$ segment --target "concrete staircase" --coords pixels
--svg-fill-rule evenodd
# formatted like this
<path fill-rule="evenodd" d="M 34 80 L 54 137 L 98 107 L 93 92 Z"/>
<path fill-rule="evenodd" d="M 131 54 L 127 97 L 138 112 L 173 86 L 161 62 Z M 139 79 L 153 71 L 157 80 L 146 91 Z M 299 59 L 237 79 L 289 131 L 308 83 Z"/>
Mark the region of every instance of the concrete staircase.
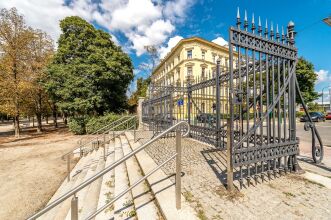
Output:
<path fill-rule="evenodd" d="M 159 169 L 144 181 L 135 187 L 96 216 L 95 219 L 100 220 L 113 219 L 117 220 L 128 219 L 155 220 L 162 219 L 183 219 L 187 220 L 192 219 L 197 219 L 195 212 L 187 203 L 182 195 L 182 206 L 181 210 L 177 210 L 175 204 L 175 187 L 163 171 Z M 144 150 L 127 160 L 100 178 L 77 193 L 79 219 L 85 219 L 125 190 L 142 178 L 144 174 L 148 172 L 157 166 L 151 157 Z M 70 181 L 65 180 L 51 199 L 48 204 L 102 170 L 106 167 L 110 166 L 113 162 L 121 158 L 129 153 L 134 149 L 141 145 L 133 140 L 133 135 L 127 131 L 126 133 L 116 138 L 106 145 L 106 159 L 103 155 L 103 148 L 90 152 L 80 159 L 70 174 Z M 49 211 L 38 219 L 56 220 L 71 219 L 71 199 L 67 199 L 59 205 Z"/>

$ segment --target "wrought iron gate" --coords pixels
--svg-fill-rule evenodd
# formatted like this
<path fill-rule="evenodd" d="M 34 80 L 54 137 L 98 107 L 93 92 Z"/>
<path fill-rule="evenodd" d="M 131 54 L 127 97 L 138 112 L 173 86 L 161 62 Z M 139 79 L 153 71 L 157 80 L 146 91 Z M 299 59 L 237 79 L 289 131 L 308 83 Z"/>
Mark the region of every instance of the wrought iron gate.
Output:
<path fill-rule="evenodd" d="M 267 22 L 263 31 L 259 17 L 257 28 L 253 17 L 249 28 L 246 12 L 242 30 L 238 9 L 237 22 L 237 27 L 231 27 L 229 31 L 229 55 L 230 61 L 228 67 L 221 70 L 219 60 L 214 72 L 205 74 L 202 78 L 192 79 L 189 74 L 184 85 L 177 83 L 176 85 L 162 86 L 151 85 L 149 89 L 149 98 L 143 102 L 143 122 L 147 123 L 154 132 L 159 132 L 169 127 L 175 122 L 182 121 L 188 121 L 191 127 L 190 137 L 213 145 L 222 150 L 227 149 L 227 185 L 231 190 L 234 180 L 239 180 L 240 186 L 251 184 L 252 178 L 256 181 L 268 179 L 290 172 L 298 170 L 297 156 L 299 152 L 299 141 L 296 136 L 296 94 L 298 94 L 310 122 L 305 125 L 306 130 L 311 130 L 313 139 L 312 147 L 314 162 L 320 162 L 323 157 L 323 145 L 317 130 L 309 115 L 302 98 L 295 74 L 297 59 L 297 50 L 295 46 L 295 34 L 293 21 L 289 23 L 285 33 L 283 27 L 280 32 L 277 24 L 275 33 L 272 23 L 269 30 Z"/>

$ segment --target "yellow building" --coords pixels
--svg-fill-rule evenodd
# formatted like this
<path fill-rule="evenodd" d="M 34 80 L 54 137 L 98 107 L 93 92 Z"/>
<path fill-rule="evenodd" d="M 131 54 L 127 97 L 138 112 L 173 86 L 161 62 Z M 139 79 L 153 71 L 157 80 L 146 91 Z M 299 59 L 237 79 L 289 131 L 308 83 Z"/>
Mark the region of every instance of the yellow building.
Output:
<path fill-rule="evenodd" d="M 216 75 L 216 66 L 217 60 L 220 60 L 221 73 L 228 72 L 229 62 L 229 51 L 228 46 L 221 46 L 217 44 L 198 37 L 193 37 L 191 38 L 183 39 L 177 43 L 154 70 L 151 76 L 152 85 L 157 86 L 173 86 L 184 87 L 189 83 L 192 85 L 212 78 Z M 213 85 L 201 88 L 193 91 L 191 97 L 190 104 L 191 108 L 190 113 L 192 119 L 199 117 L 199 114 L 204 113 L 215 113 L 216 93 L 216 85 Z M 164 108 L 164 104 L 156 105 L 153 108 L 153 114 L 163 114 L 171 108 L 173 116 L 177 119 L 184 119 L 188 118 L 187 111 L 188 98 L 186 93 L 175 92 L 172 99 L 172 103 L 168 102 Z M 220 101 L 221 113 L 228 114 L 228 99 L 227 95 L 228 88 L 227 83 L 222 83 L 220 90 Z M 161 91 L 159 91 L 149 95 L 153 96 L 156 95 Z M 182 102 L 178 101 L 182 98 Z"/>
<path fill-rule="evenodd" d="M 187 84 L 189 80 L 193 83 L 207 79 L 212 77 L 216 70 L 216 62 L 218 58 L 221 63 L 221 70 L 227 69 L 229 65 L 229 53 L 228 46 L 221 46 L 217 44 L 198 37 L 193 37 L 191 38 L 183 39 L 177 43 L 177 44 L 166 56 L 154 70 L 152 74 L 152 82 L 156 85 L 166 85 L 183 86 Z"/>

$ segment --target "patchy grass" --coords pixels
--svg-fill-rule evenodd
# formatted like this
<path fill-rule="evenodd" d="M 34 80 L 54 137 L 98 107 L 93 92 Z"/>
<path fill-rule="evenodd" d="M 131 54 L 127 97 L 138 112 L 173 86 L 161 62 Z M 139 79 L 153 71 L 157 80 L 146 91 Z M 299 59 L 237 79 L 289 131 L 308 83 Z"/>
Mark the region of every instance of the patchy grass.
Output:
<path fill-rule="evenodd" d="M 216 195 L 218 195 L 222 198 L 224 198 L 228 200 L 233 202 L 237 200 L 239 200 L 239 199 L 244 197 L 244 194 L 239 191 L 236 190 L 228 191 L 226 189 L 219 187 L 214 191 L 218 194 Z"/>
<path fill-rule="evenodd" d="M 193 194 L 189 191 L 185 191 L 184 193 L 183 191 L 183 196 L 184 196 L 186 200 L 194 206 L 194 209 L 197 213 L 197 217 L 202 220 L 206 220 L 208 219 L 205 214 L 204 210 L 201 203 L 196 199 L 195 199 Z"/>
<path fill-rule="evenodd" d="M 300 181 L 302 181 L 307 185 L 311 184 L 319 186 L 321 188 L 326 187 L 323 184 L 316 182 L 312 180 L 307 179 L 304 177 L 297 175 L 290 175 L 287 177 L 293 180 Z"/>
<path fill-rule="evenodd" d="M 288 197 L 296 197 L 296 195 L 295 195 L 290 192 L 283 192 L 283 194 L 284 194 Z"/>

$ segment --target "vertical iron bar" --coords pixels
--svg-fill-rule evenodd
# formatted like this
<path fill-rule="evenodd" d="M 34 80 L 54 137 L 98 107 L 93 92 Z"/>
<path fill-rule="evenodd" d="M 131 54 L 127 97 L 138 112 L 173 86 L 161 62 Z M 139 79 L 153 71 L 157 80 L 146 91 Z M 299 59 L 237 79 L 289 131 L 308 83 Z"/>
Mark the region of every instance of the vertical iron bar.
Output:
<path fill-rule="evenodd" d="M 232 154 L 233 156 L 233 150 L 230 141 L 227 141 L 227 189 L 228 191 L 232 191 L 234 189 L 233 182 L 233 159 Z M 231 132 L 231 119 L 228 118 L 227 121 L 227 134 L 230 134 Z"/>

